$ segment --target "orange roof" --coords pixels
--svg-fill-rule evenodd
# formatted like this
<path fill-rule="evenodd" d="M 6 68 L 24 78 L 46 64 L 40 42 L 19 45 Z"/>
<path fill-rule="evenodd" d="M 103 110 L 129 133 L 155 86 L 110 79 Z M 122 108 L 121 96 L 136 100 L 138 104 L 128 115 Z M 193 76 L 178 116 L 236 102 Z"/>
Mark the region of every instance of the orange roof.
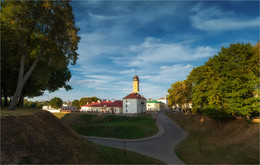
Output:
<path fill-rule="evenodd" d="M 138 93 L 135 93 L 133 92 L 131 93 L 122 99 L 145 99 L 143 96 Z"/>
<path fill-rule="evenodd" d="M 84 107 L 103 107 L 108 104 L 112 102 L 110 101 L 102 101 L 100 102 L 95 102 L 87 105 L 81 106 Z"/>

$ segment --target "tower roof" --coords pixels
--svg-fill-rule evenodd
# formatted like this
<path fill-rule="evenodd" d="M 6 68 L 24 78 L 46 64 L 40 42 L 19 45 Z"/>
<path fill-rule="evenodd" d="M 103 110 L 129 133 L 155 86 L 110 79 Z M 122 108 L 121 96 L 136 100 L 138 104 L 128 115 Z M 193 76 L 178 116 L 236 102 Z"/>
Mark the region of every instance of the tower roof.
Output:
<path fill-rule="evenodd" d="M 136 74 L 133 78 L 133 80 L 139 80 L 139 78 Z"/>

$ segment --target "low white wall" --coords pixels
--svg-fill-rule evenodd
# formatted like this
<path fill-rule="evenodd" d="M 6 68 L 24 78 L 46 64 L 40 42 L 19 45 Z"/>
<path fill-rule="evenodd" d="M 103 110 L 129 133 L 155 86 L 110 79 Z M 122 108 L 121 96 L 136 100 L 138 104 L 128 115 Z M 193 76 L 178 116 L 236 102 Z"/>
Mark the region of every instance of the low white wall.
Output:
<path fill-rule="evenodd" d="M 45 110 L 50 112 L 53 113 L 59 113 L 60 111 L 61 110 L 53 109 L 48 109 L 50 110 Z"/>

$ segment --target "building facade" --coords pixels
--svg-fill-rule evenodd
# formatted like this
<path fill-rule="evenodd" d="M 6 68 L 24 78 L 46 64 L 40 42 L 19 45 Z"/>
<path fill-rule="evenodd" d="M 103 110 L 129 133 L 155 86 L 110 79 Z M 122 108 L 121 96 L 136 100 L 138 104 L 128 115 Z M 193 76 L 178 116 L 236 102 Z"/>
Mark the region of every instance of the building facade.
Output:
<path fill-rule="evenodd" d="M 161 105 L 163 110 L 164 109 L 166 110 L 169 109 L 168 102 L 168 101 L 167 97 L 162 97 L 156 100 L 162 103 Z"/>
<path fill-rule="evenodd" d="M 137 75 L 136 74 L 133 78 L 133 92 L 128 95 L 127 96 L 123 98 L 123 113 L 126 114 L 131 114 L 142 113 L 146 112 L 146 100 L 143 96 L 139 94 L 139 79 Z"/>
<path fill-rule="evenodd" d="M 123 113 L 123 102 L 122 100 L 110 101 L 100 101 L 100 100 L 97 102 L 93 102 L 93 103 L 82 106 L 81 107 L 81 111 L 84 112 L 103 113 L 116 113 L 118 114 Z"/>
<path fill-rule="evenodd" d="M 165 104 L 161 102 L 156 100 L 151 100 L 153 101 L 146 101 L 146 110 L 149 111 L 158 111 L 162 110 L 162 109 L 164 105 Z"/>

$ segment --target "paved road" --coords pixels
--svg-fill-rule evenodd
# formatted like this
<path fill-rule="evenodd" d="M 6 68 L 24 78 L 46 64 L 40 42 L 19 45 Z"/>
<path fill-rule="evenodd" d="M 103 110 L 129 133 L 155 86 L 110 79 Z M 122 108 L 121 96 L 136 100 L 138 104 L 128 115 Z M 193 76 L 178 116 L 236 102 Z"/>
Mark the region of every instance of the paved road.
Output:
<path fill-rule="evenodd" d="M 161 112 L 156 115 L 158 121 L 162 126 L 164 128 L 164 132 L 161 136 L 150 139 L 144 140 L 125 141 L 126 150 L 128 150 L 140 153 L 160 160 L 168 164 L 185 164 L 175 155 L 174 150 L 175 146 L 187 136 L 187 133 L 164 114 L 164 113 Z M 117 148 L 124 149 L 124 143 L 122 140 L 108 139 L 103 139 L 91 137 L 85 137 L 88 139 L 96 143 Z"/>

